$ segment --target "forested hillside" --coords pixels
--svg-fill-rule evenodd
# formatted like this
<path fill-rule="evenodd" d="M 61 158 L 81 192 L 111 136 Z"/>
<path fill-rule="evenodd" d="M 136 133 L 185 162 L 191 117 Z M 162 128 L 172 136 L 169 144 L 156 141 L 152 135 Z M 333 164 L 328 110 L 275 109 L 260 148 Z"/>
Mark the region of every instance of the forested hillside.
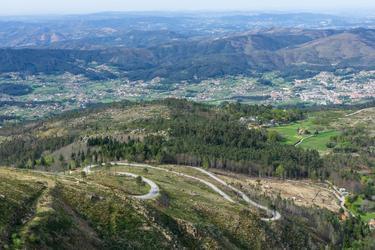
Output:
<path fill-rule="evenodd" d="M 310 110 L 279 109 L 263 105 L 248 105 L 224 103 L 221 107 L 173 99 L 167 100 L 139 103 L 127 102 L 96 106 L 88 109 L 68 112 L 37 122 L 6 126 L 0 129 L 0 164 L 24 169 L 19 172 L 15 170 L 3 170 L 0 174 L 10 171 L 19 179 L 40 180 L 36 183 L 28 183 L 34 188 L 24 194 L 32 200 L 24 200 L 21 196 L 17 202 L 28 204 L 40 194 L 53 202 L 42 205 L 50 212 L 35 214 L 42 222 L 30 222 L 21 227 L 17 226 L 28 210 L 20 210 L 16 221 L 11 222 L 7 220 L 3 227 L 12 228 L 13 235 L 3 233 L 2 237 L 12 246 L 56 246 L 59 236 L 64 237 L 63 248 L 83 246 L 80 238 L 86 238 L 86 244 L 94 248 L 123 246 L 125 237 L 129 246 L 139 246 L 142 237 L 148 237 L 150 242 L 164 242 L 160 247 L 182 246 L 189 247 L 206 246 L 247 248 L 255 247 L 296 249 L 306 245 L 308 249 L 316 249 L 324 246 L 357 247 L 371 247 L 371 234 L 365 221 L 358 217 L 348 217 L 342 221 L 338 219 L 348 214 L 334 202 L 336 198 L 324 180 L 355 182 L 358 175 L 351 167 L 338 170 L 337 165 L 344 160 L 336 155 L 324 156 L 316 150 L 285 144 L 284 136 L 265 126 L 271 124 L 286 125 L 307 120 Z M 280 212 L 281 217 L 271 224 L 262 222 L 261 218 L 268 215 L 262 211 L 239 204 L 226 203 L 214 195 L 200 184 L 190 182 L 203 177 L 206 184 L 209 179 L 193 168 L 195 166 L 214 171 L 222 178 L 244 192 L 257 202 Z M 313 205 L 297 205 L 293 196 L 284 197 L 284 191 L 261 192 L 262 188 L 271 188 L 262 181 L 280 181 L 290 179 L 289 185 L 300 185 L 295 195 L 299 195 L 305 182 L 314 191 L 302 191 L 312 196 Z M 162 189 L 158 198 L 143 203 L 128 198 L 147 191 L 141 179 L 130 180 L 118 175 L 125 171 L 130 171 L 156 181 Z M 357 134 L 349 131 L 339 137 L 332 137 L 332 144 L 353 139 L 359 147 L 367 148 Z M 373 185 L 368 182 L 358 186 L 357 197 L 369 197 L 373 191 Z M 93 172 L 81 172 L 82 167 L 104 165 Z M 1 191 L 6 202 L 13 189 L 0 189 Z M 148 163 L 144 165 L 117 165 L 117 162 Z M 224 192 L 233 195 L 233 190 L 219 183 Z M 56 220 L 65 228 L 64 233 L 55 227 Z M 234 219 L 225 223 L 221 219 L 225 215 Z M 184 176 L 190 176 L 191 181 L 181 180 Z M 166 242 L 162 240 L 165 234 L 169 235 Z M 32 232 L 32 237 L 27 237 L 27 231 Z M 10 183 L 5 174 L 4 183 Z M 313 203 L 318 196 L 321 202 Z M 33 170 L 45 170 L 44 174 Z M 17 181 L 13 180 L 14 185 L 20 185 Z M 7 209 L 8 216 L 14 216 Z M 144 228 L 153 228 L 150 232 Z M 131 219 L 125 214 L 132 214 Z"/>
<path fill-rule="evenodd" d="M 121 138 L 128 134 L 126 139 L 117 140 L 115 136 L 110 135 L 103 137 L 93 135 L 86 139 L 81 138 L 90 134 L 86 126 L 75 126 L 66 132 L 65 127 L 55 128 L 64 131 L 53 136 L 38 136 L 39 132 L 49 126 L 50 122 L 45 125 L 36 125 L 34 131 L 24 134 L 14 135 L 0 145 L 1 159 L 4 164 L 21 165 L 39 160 L 45 151 L 53 151 L 78 140 L 87 141 L 88 148 L 100 146 L 99 150 L 92 149 L 88 154 L 80 155 L 77 160 L 82 164 L 86 159 L 109 160 L 152 161 L 219 168 L 225 169 L 257 176 L 275 176 L 277 168 L 285 168 L 285 177 L 300 178 L 312 176 L 323 177 L 325 173 L 322 169 L 322 164 L 318 152 L 310 150 L 306 151 L 292 146 L 283 145 L 279 136 L 264 129 L 248 129 L 247 125 L 240 122 L 241 115 L 252 116 L 257 116 L 265 122 L 273 120 L 279 122 L 288 122 L 300 119 L 304 116 L 300 111 L 295 110 L 285 111 L 274 109 L 269 106 L 237 106 L 230 104 L 218 108 L 202 104 L 193 103 L 181 100 L 167 100 L 159 103 L 169 110 L 169 115 L 165 117 L 153 116 L 149 118 L 137 119 L 127 124 L 118 131 L 123 134 Z M 62 117 L 71 121 L 77 115 L 73 112 L 69 118 L 69 113 Z M 112 131 L 114 128 L 109 123 L 104 130 Z M 139 137 L 131 134 L 138 130 L 142 131 Z M 94 122 L 87 126 L 96 126 Z M 152 106 L 156 104 L 145 104 Z M 131 106 L 135 104 L 126 104 Z M 112 117 L 108 119 L 116 119 Z"/>
<path fill-rule="evenodd" d="M 97 46 L 86 50 L 80 46 L 68 49 L 63 46 L 59 48 L 5 49 L 0 49 L 0 72 L 17 72 L 29 74 L 43 73 L 48 74 L 56 74 L 67 72 L 74 74 L 83 74 L 93 79 L 106 79 L 120 76 L 108 70 L 99 70 L 91 65 L 99 64 L 118 68 L 123 76 L 136 80 L 150 80 L 158 77 L 174 81 L 185 81 L 195 82 L 209 78 L 240 75 L 251 76 L 256 72 L 264 72 L 276 70 L 282 71 L 287 75 L 297 78 L 304 78 L 318 73 L 323 70 L 332 71 L 339 69 L 353 68 L 365 70 L 374 70 L 375 50 L 373 45 L 375 40 L 374 29 L 357 29 L 341 31 L 323 30 L 276 30 L 271 30 L 230 34 L 226 36 L 192 38 L 180 41 L 173 38 L 162 43 L 152 41 L 155 32 L 143 35 L 152 40 L 148 45 L 140 48 L 127 47 L 125 42 L 122 46 L 105 47 Z M 98 44 L 102 44 L 99 39 Z"/>

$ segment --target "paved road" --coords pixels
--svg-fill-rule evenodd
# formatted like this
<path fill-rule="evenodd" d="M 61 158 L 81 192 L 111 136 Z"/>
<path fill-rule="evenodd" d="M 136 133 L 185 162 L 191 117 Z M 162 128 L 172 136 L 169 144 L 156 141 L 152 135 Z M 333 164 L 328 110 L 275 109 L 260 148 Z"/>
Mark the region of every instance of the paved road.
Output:
<path fill-rule="evenodd" d="M 150 187 L 150 190 L 147 194 L 138 196 L 132 196 L 132 197 L 143 200 L 147 200 L 156 198 L 159 195 L 160 191 L 160 190 L 156 183 L 152 181 L 151 180 L 141 176 L 142 180 L 147 183 Z M 131 173 L 123 172 L 119 172 L 115 174 L 121 176 L 126 176 L 136 178 L 139 176 Z M 92 168 L 97 167 L 97 165 L 88 165 L 82 170 L 88 174 L 89 174 L 92 172 Z"/>
<path fill-rule="evenodd" d="M 272 221 L 279 220 L 281 217 L 280 213 L 274 210 L 268 208 L 251 200 L 246 194 L 222 180 L 212 173 L 205 170 L 201 168 L 193 167 L 197 170 L 207 175 L 221 184 L 231 189 L 240 195 L 244 201 L 253 206 L 259 209 L 266 211 L 268 215 L 273 216 L 269 218 L 261 218 L 261 220 L 269 222 Z M 207 181 L 194 176 L 189 175 L 179 172 L 163 168 L 157 167 L 152 166 L 147 164 L 129 163 L 111 162 L 111 165 L 119 165 L 135 167 L 149 168 L 158 170 L 170 173 L 187 178 L 193 179 L 202 183 L 208 186 L 214 191 L 219 194 L 225 199 L 232 203 L 236 203 L 233 199 L 215 185 Z M 134 197 L 145 200 L 148 199 L 152 199 L 158 196 L 160 191 L 158 186 L 152 181 L 146 178 L 142 177 L 142 180 L 149 184 L 151 188 L 149 193 L 145 195 L 139 196 Z M 89 174 L 96 165 L 89 165 L 82 170 Z M 123 172 L 119 172 L 118 175 L 123 175 L 132 177 L 137 178 L 137 175 L 131 173 Z"/>
<path fill-rule="evenodd" d="M 230 202 L 235 203 L 235 201 L 228 195 L 216 186 L 213 184 L 209 182 L 202 179 L 175 171 L 169 170 L 164 168 L 156 167 L 149 165 L 145 164 L 127 163 L 125 163 L 111 162 L 112 165 L 119 165 L 136 167 L 149 168 L 158 170 L 175 174 L 176 175 L 181 176 L 187 178 L 193 179 L 202 183 L 206 185 L 212 189 L 214 191 L 222 196 L 222 197 Z"/>
<path fill-rule="evenodd" d="M 228 184 L 213 174 L 203 169 L 199 168 L 194 168 L 201 172 L 216 180 L 221 184 L 231 189 L 240 195 L 244 201 L 253 206 L 259 209 L 266 211 L 266 213 L 273 217 L 269 218 L 260 218 L 264 221 L 273 221 L 278 220 L 282 217 L 279 212 L 272 210 L 266 207 L 251 200 L 246 194 L 232 186 Z M 196 177 L 163 168 L 151 166 L 146 164 L 128 163 L 120 163 L 112 162 L 111 164 L 115 165 L 119 165 L 139 167 L 145 167 L 159 170 L 175 174 L 181 176 L 193 179 L 201 182 L 205 184 L 221 195 L 225 199 L 233 203 L 236 203 L 232 198 L 217 187 L 213 184 L 209 182 Z"/>
<path fill-rule="evenodd" d="M 255 202 L 249 198 L 246 194 L 234 187 L 228 184 L 224 181 L 222 180 L 212 173 L 205 170 L 201 168 L 196 168 L 195 166 L 195 169 L 209 176 L 223 185 L 226 186 L 234 191 L 240 195 L 244 201 L 253 206 L 259 209 L 266 211 L 268 215 L 273 216 L 270 218 L 260 218 L 264 221 L 272 221 L 279 220 L 281 217 L 280 213 L 274 210 L 272 210 L 262 205 Z"/>
<path fill-rule="evenodd" d="M 160 190 L 157 184 L 151 180 L 141 176 L 142 180 L 146 183 L 151 187 L 149 193 L 148 193 L 144 195 L 136 196 L 132 196 L 135 198 L 143 200 L 147 200 L 156 198 L 159 195 L 160 191 Z M 136 178 L 139 176 L 137 175 L 126 172 L 119 172 L 115 174 L 121 176 L 126 176 Z"/>

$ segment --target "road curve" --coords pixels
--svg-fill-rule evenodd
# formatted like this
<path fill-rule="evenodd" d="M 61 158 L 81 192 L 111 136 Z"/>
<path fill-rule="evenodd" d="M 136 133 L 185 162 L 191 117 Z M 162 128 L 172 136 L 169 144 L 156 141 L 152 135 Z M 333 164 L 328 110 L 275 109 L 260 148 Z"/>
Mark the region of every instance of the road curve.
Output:
<path fill-rule="evenodd" d="M 146 194 L 145 195 L 133 196 L 132 197 L 143 200 L 147 200 L 156 198 L 159 195 L 160 191 L 160 190 L 156 183 L 142 176 L 141 175 L 142 180 L 147 183 L 150 187 L 150 191 Z M 92 168 L 96 167 L 98 165 L 90 165 L 85 167 L 84 166 L 83 170 L 86 174 L 90 174 L 92 172 Z M 119 172 L 115 174 L 121 176 L 126 176 L 136 178 L 139 176 L 137 175 L 126 172 Z"/>
<path fill-rule="evenodd" d="M 269 222 L 278 220 L 282 217 L 279 212 L 272 210 L 266 207 L 251 200 L 246 194 L 232 186 L 228 184 L 213 174 L 201 168 L 193 167 L 194 168 L 219 182 L 221 184 L 231 189 L 240 195 L 244 201 L 253 206 L 259 209 L 266 211 L 266 213 L 273 217 L 269 218 L 261 218 L 261 220 Z M 175 174 L 181 176 L 193 179 L 201 182 L 205 184 L 221 195 L 225 199 L 235 204 L 235 201 L 213 184 L 209 182 L 193 176 L 188 175 L 178 172 L 166 169 L 145 164 L 129 163 L 121 163 L 111 162 L 112 165 L 119 165 L 139 167 L 143 167 L 155 169 Z"/>
<path fill-rule="evenodd" d="M 145 195 L 133 196 L 132 197 L 143 200 L 147 200 L 156 198 L 159 195 L 160 191 L 160 190 L 157 184 L 151 180 L 141 176 L 142 180 L 150 186 L 150 191 L 146 194 Z M 137 175 L 126 172 L 119 172 L 115 174 L 119 176 L 126 176 L 136 178 L 139 176 Z"/>
<path fill-rule="evenodd" d="M 212 173 L 205 170 L 201 168 L 193 167 L 195 169 L 207 175 L 221 184 L 231 189 L 242 197 L 243 200 L 252 206 L 265 211 L 272 217 L 270 218 L 261 218 L 261 220 L 269 222 L 279 220 L 281 217 L 280 213 L 274 210 L 268 208 L 251 200 L 247 195 L 240 190 L 228 184 L 222 180 Z M 176 175 L 196 180 L 210 187 L 214 191 L 219 194 L 225 199 L 232 203 L 236 203 L 233 199 L 215 185 L 211 183 L 200 178 L 164 168 L 156 167 L 146 164 L 131 163 L 111 162 L 110 165 L 121 165 L 125 166 L 149 168 L 175 174 Z M 143 181 L 145 181 L 151 188 L 149 193 L 144 195 L 133 197 L 144 200 L 152 199 L 158 196 L 160 191 L 158 186 L 152 181 L 148 179 L 141 176 Z M 88 174 L 89 174 L 92 168 L 96 167 L 96 165 L 89 165 L 82 170 Z M 119 172 L 118 175 L 123 175 L 132 177 L 136 178 L 138 176 L 131 173 L 123 172 Z"/>
<path fill-rule="evenodd" d="M 230 202 L 235 203 L 235 201 L 228 195 L 216 186 L 213 184 L 209 182 L 199 178 L 178 172 L 170 170 L 164 168 L 156 167 L 149 165 L 145 164 L 127 163 L 111 162 L 112 165 L 120 165 L 127 166 L 149 168 L 158 170 L 175 174 L 176 175 L 181 176 L 187 178 L 193 179 L 202 183 L 206 185 L 212 189 L 214 191 L 222 196 L 222 197 Z"/>
<path fill-rule="evenodd" d="M 244 201 L 253 206 L 259 209 L 266 211 L 267 213 L 268 214 L 272 216 L 271 218 L 261 218 L 261 220 L 266 221 L 272 221 L 279 220 L 281 217 L 280 213 L 274 210 L 272 210 L 262 205 L 255 202 L 249 198 L 246 194 L 234 187 L 228 184 L 224 181 L 222 180 L 212 173 L 205 170 L 201 168 L 193 167 L 197 170 L 207 175 L 220 183 L 225 186 L 231 189 L 240 195 Z"/>

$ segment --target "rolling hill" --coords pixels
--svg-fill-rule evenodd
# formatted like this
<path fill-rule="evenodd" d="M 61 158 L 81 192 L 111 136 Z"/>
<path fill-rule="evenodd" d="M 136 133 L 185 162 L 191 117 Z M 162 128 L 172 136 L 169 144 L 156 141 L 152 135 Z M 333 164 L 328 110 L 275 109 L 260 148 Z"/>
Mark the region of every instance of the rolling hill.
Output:
<path fill-rule="evenodd" d="M 332 188 L 322 181 L 328 174 L 334 177 L 337 170 L 331 165 L 335 162 L 331 157 L 323 158 L 315 151 L 284 144 L 282 137 L 265 128 L 249 128 L 242 118 L 255 116 L 266 124 L 270 119 L 287 122 L 303 119 L 301 111 L 277 109 L 267 106 L 229 104 L 218 107 L 180 100 L 169 100 L 138 103 L 126 102 L 100 106 L 66 113 L 40 121 L 0 127 L 0 165 L 9 167 L 0 167 L 0 248 L 25 249 L 121 249 L 125 248 L 142 249 L 151 245 L 159 249 L 228 249 L 291 249 L 353 246 L 358 243 L 365 247 L 373 245 L 372 235 L 360 218 L 338 219 L 342 212 Z M 345 171 L 340 157 L 337 162 L 341 171 Z"/>
<path fill-rule="evenodd" d="M 148 80 L 158 77 L 174 80 L 182 80 L 193 81 L 228 75 L 251 75 L 254 71 L 259 72 L 274 70 L 285 71 L 301 71 L 298 76 L 303 77 L 306 71 L 332 70 L 342 68 L 374 69 L 375 65 L 375 34 L 374 30 L 359 29 L 339 31 L 325 30 L 270 30 L 259 32 L 249 32 L 229 35 L 175 40 L 169 41 L 164 43 L 162 37 L 165 32 L 142 33 L 148 40 L 144 44 L 144 48 L 125 48 L 117 47 L 93 49 L 84 49 L 78 44 L 76 49 L 47 48 L 41 49 L 0 49 L 0 72 L 18 72 L 34 74 L 38 73 L 55 74 L 67 71 L 74 74 L 84 74 L 90 77 L 110 78 L 115 76 L 109 72 L 101 72 L 89 65 L 93 63 L 115 67 L 119 70 L 120 74 L 131 79 L 142 80 Z M 140 43 L 135 36 L 130 36 Z M 156 44 L 150 47 L 145 44 Z M 101 43 L 100 38 L 97 43 Z"/>

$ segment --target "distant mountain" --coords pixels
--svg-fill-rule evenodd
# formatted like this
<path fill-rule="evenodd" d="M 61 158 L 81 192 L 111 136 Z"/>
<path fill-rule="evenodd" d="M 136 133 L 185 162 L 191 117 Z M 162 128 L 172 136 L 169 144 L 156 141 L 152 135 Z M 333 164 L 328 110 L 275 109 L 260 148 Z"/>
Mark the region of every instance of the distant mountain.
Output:
<path fill-rule="evenodd" d="M 91 43 L 79 39 L 75 45 L 64 41 L 55 44 L 60 46 L 42 49 L 0 49 L 0 72 L 53 73 L 62 73 L 66 71 L 76 74 L 84 74 L 92 78 L 115 77 L 112 73 L 97 69 L 91 64 L 108 65 L 117 67 L 122 75 L 130 78 L 147 80 L 157 77 L 166 78 L 172 80 L 185 80 L 192 81 L 227 75 L 250 75 L 255 71 L 278 70 L 288 72 L 299 72 L 299 77 L 303 77 L 305 71 L 332 70 L 338 68 L 352 67 L 363 69 L 375 69 L 375 29 L 327 30 L 320 30 L 288 29 L 284 28 L 254 31 L 223 35 L 187 38 L 168 31 L 152 32 L 129 32 L 130 36 L 127 40 L 133 47 L 112 46 L 102 45 L 107 43 L 94 39 Z M 155 46 L 146 46 L 153 43 Z"/>
<path fill-rule="evenodd" d="M 313 40 L 309 42 L 299 45 L 291 49 L 283 49 L 278 53 L 284 58 L 285 64 L 296 64 L 325 65 L 336 65 L 344 67 L 346 66 L 351 67 L 367 67 L 365 66 L 373 67 L 375 64 L 375 30 L 360 30 L 347 31 Z"/>
<path fill-rule="evenodd" d="M 134 30 L 123 32 L 118 31 L 114 29 L 108 28 L 104 28 L 101 30 L 103 34 L 92 37 L 87 37 L 79 39 L 58 41 L 45 44 L 44 48 L 57 49 L 78 49 L 85 50 L 102 49 L 114 47 L 137 48 L 145 48 L 151 45 L 155 46 L 158 45 L 173 41 L 178 41 L 183 40 L 188 38 L 181 34 L 172 31 L 164 30 L 145 31 L 143 30 Z"/>
<path fill-rule="evenodd" d="M 0 17 L 0 47 L 29 47 L 50 46 L 54 48 L 84 49 L 95 48 L 102 46 L 147 47 L 176 39 L 187 38 L 192 38 L 204 36 L 209 37 L 253 30 L 269 29 L 274 27 L 283 28 L 316 29 L 348 29 L 360 27 L 369 28 L 375 28 L 375 19 L 346 17 L 322 14 L 302 13 L 247 13 L 243 12 L 199 13 L 146 12 L 142 13 L 125 12 L 113 13 L 109 12 L 85 15 L 26 17 Z"/>

